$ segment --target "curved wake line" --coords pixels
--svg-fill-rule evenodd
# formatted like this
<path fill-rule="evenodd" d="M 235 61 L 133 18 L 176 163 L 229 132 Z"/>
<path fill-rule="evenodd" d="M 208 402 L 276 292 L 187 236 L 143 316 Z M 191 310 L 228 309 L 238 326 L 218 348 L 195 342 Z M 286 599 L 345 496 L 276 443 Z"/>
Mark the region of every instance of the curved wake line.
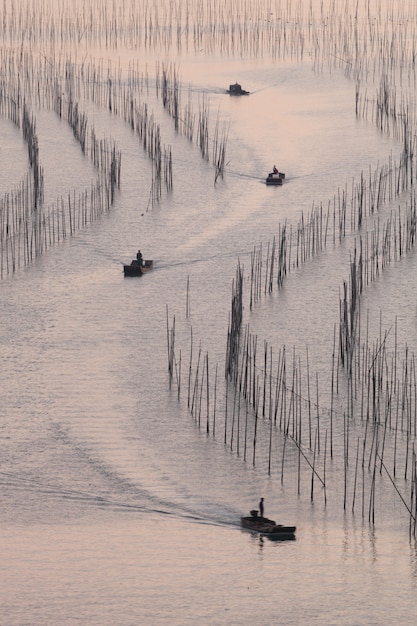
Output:
<path fill-rule="evenodd" d="M 7 472 L 0 472 L 0 477 L 2 485 L 17 490 L 29 489 L 34 490 L 41 494 L 48 494 L 56 498 L 78 502 L 95 507 L 103 508 L 107 507 L 115 510 L 153 514 L 168 516 L 181 520 L 195 522 L 211 526 L 234 527 L 239 523 L 234 521 L 221 520 L 197 514 L 185 509 L 181 510 L 180 506 L 173 504 L 167 504 L 166 508 L 148 506 L 141 504 L 130 503 L 85 491 L 72 489 L 65 489 L 58 485 L 51 483 L 45 483 L 39 480 L 23 477 L 19 477 Z M 174 510 L 168 510 L 171 505 Z"/>

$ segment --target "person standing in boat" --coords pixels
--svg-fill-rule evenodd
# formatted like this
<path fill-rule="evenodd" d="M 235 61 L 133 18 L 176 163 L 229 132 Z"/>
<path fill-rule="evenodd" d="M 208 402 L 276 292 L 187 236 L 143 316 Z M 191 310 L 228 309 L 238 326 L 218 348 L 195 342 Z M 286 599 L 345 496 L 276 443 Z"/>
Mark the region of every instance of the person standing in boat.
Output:
<path fill-rule="evenodd" d="M 275 164 L 273 168 L 273 173 L 276 174 L 280 173 L 279 172 Z"/>
<path fill-rule="evenodd" d="M 260 499 L 259 506 L 260 517 L 264 518 L 264 499 L 263 497 Z"/>
<path fill-rule="evenodd" d="M 142 254 L 140 250 L 139 249 L 136 256 L 139 266 L 142 267 L 143 265 L 143 258 Z"/>

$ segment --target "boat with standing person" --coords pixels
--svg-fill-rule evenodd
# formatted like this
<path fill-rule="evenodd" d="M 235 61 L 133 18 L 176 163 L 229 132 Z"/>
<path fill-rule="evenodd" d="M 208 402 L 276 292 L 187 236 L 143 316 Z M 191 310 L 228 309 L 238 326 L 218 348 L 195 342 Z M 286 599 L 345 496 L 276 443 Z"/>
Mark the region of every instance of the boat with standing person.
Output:
<path fill-rule="evenodd" d="M 141 276 L 146 273 L 153 269 L 153 260 L 143 260 L 142 254 L 140 250 L 138 250 L 136 257 L 137 258 L 132 260 L 130 265 L 124 265 L 124 276 Z"/>
<path fill-rule="evenodd" d="M 243 90 L 240 84 L 236 82 L 237 83 L 229 85 L 229 90 L 227 90 L 227 93 L 232 96 L 238 96 L 249 95 L 250 93 L 249 91 Z"/>
<path fill-rule="evenodd" d="M 273 169 L 273 171 L 269 173 L 267 178 L 266 179 L 266 184 L 269 185 L 282 185 L 285 179 L 285 173 L 281 172 L 280 173 L 278 169 L 274 164 Z"/>
<path fill-rule="evenodd" d="M 289 526 L 275 523 L 275 521 L 259 515 L 257 510 L 251 510 L 249 516 L 241 517 L 241 526 L 244 528 L 272 538 L 290 539 L 295 538 L 296 526 Z"/>

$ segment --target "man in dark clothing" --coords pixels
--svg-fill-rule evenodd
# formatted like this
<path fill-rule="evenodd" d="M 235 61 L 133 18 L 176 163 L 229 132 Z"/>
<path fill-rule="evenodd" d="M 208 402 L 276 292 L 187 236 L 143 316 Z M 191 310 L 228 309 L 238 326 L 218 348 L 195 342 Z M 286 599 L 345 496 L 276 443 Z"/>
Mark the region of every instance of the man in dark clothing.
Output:
<path fill-rule="evenodd" d="M 140 250 L 138 250 L 137 255 L 136 255 L 139 266 L 143 267 L 142 266 L 143 264 L 143 258 L 142 254 Z"/>
<path fill-rule="evenodd" d="M 260 517 L 264 517 L 264 498 L 262 497 L 259 503 L 259 505 Z"/>

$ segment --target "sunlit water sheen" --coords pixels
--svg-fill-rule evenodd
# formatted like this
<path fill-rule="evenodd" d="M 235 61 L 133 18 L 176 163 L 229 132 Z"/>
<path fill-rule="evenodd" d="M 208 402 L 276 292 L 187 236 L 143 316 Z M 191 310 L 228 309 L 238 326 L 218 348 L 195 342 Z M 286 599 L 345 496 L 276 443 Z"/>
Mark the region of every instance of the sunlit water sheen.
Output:
<path fill-rule="evenodd" d="M 340 287 L 347 277 L 354 236 L 329 244 L 324 252 L 301 267 L 292 266 L 284 286 L 248 310 L 251 252 L 262 243 L 265 249 L 284 223 L 295 226 L 315 203 L 324 205 L 364 172 L 400 153 L 401 145 L 377 131 L 372 123 L 355 119 L 355 85 L 340 73 L 314 73 L 309 63 L 230 59 L 208 53 L 181 55 L 179 69 L 186 100 L 190 83 L 197 112 L 201 92 L 208 93 L 212 115 L 229 125 L 226 176 L 215 185 L 213 165 L 202 160 L 198 148 L 176 133 L 155 92 L 155 52 L 146 56 L 151 87 L 142 94 L 160 125 L 163 144 L 173 146 L 174 189 L 150 207 L 151 166 L 141 145 L 123 120 L 88 102 L 84 106 L 98 136 L 114 137 L 122 152 L 122 183 L 111 212 L 1 282 L 0 517 L 0 625 L 7 626 L 40 625 L 239 624 L 415 624 L 416 614 L 417 559 L 406 510 L 383 471 L 376 476 L 375 526 L 368 519 L 370 493 L 359 494 L 352 514 L 352 484 L 343 510 L 343 414 L 336 425 L 335 459 L 327 459 L 328 486 L 325 494 L 317 480 L 312 495 L 311 470 L 305 465 L 298 485 L 298 450 L 287 445 L 285 471 L 281 468 L 283 438 L 276 434 L 272 473 L 268 476 L 268 421 L 261 420 L 255 467 L 250 446 L 245 462 L 242 441 L 224 444 L 224 362 L 233 282 L 238 261 L 245 270 L 245 322 L 257 337 L 262 361 L 264 339 L 277 355 L 283 346 L 309 360 L 314 398 L 318 372 L 323 415 L 328 409 L 334 325 L 338 323 Z M 417 258 L 412 250 L 407 257 L 392 265 L 363 293 L 363 321 L 369 314 L 372 337 L 397 322 L 397 342 L 413 352 L 417 344 L 417 311 L 414 294 Z M 34 110 L 45 181 L 45 202 L 50 203 L 72 190 L 88 188 L 95 172 L 80 151 L 68 126 L 47 110 Z M 218 368 L 217 431 L 206 434 L 205 411 L 200 422 L 187 410 L 187 381 L 192 331 L 195 362 L 199 348 Z M 296 541 L 273 542 L 239 529 L 239 517 L 255 506 L 263 494 L 268 516 L 297 527 Z M 11 190 L 28 168 L 21 136 L 6 118 L 1 118 L 2 146 L 1 193 Z M 175 316 L 177 363 L 181 357 L 181 393 L 169 384 L 167 369 L 167 313 L 170 327 Z M 124 279 L 122 269 L 139 248 L 156 263 L 154 271 L 140 279 Z M 283 188 L 268 188 L 262 181 L 274 162 L 288 175 Z M 235 79 L 253 93 L 247 98 L 231 98 L 223 92 Z M 408 497 L 411 485 L 399 478 L 400 491 Z M 358 418 L 352 440 L 364 435 Z M 355 443 L 351 443 L 350 465 L 354 466 Z M 186 318 L 188 280 L 190 316 Z M 323 474 L 323 450 L 318 461 Z"/>

